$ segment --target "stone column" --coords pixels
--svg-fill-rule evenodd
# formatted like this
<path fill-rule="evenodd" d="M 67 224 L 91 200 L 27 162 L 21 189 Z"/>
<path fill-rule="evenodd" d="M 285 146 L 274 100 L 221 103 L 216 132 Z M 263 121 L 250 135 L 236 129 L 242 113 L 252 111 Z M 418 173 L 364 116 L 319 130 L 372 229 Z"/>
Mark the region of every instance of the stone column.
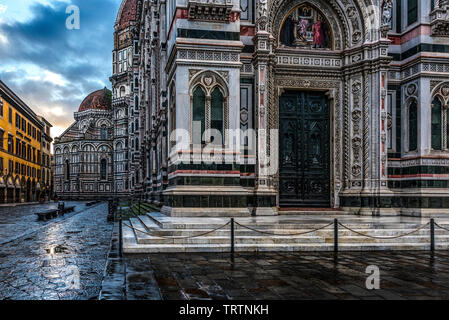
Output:
<path fill-rule="evenodd" d="M 277 214 L 276 201 L 276 197 L 277 191 L 273 188 L 270 177 L 276 173 L 277 169 L 277 164 L 271 159 L 277 159 L 278 155 L 275 152 L 278 143 L 277 139 L 270 139 L 271 134 L 268 121 L 270 78 L 270 68 L 272 67 L 270 62 L 273 36 L 268 32 L 268 0 L 258 0 L 256 13 L 257 17 L 256 24 L 256 34 L 254 38 L 256 49 L 254 62 L 255 76 L 256 81 L 255 86 L 256 97 L 255 101 L 256 121 L 255 126 L 257 138 L 256 159 L 257 158 L 255 184 L 255 215 L 270 215 Z"/>

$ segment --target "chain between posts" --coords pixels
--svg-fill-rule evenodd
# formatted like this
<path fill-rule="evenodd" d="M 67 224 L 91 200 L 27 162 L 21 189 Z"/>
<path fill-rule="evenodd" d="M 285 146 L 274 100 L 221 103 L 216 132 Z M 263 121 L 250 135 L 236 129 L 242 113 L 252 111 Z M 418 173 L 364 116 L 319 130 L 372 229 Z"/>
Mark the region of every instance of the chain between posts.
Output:
<path fill-rule="evenodd" d="M 279 234 L 263 231 L 252 228 L 241 224 L 237 222 L 234 223 L 238 225 L 240 225 L 239 226 L 250 230 L 256 232 L 269 235 L 283 237 L 296 236 L 303 235 L 319 231 L 328 227 L 332 225 L 334 223 L 332 222 L 324 226 L 312 230 L 304 231 L 306 232 L 297 233 L 283 234 Z"/>
<path fill-rule="evenodd" d="M 361 236 L 362 236 L 374 239 L 385 239 L 383 240 L 391 239 L 395 239 L 407 236 L 415 233 L 430 225 L 430 222 L 429 222 L 410 232 L 396 236 L 386 237 L 378 237 L 365 234 L 357 231 L 353 229 L 346 226 L 340 222 L 338 222 L 339 225 L 344 228 Z"/>
<path fill-rule="evenodd" d="M 231 223 L 231 221 L 230 221 L 225 224 L 219 227 L 207 232 L 192 236 L 177 236 L 167 237 L 169 236 L 156 235 L 149 233 L 149 232 L 138 229 L 125 223 L 122 223 L 126 226 L 136 231 L 155 237 L 166 239 L 186 239 L 199 237 L 212 233 L 221 229 L 225 227 Z"/>

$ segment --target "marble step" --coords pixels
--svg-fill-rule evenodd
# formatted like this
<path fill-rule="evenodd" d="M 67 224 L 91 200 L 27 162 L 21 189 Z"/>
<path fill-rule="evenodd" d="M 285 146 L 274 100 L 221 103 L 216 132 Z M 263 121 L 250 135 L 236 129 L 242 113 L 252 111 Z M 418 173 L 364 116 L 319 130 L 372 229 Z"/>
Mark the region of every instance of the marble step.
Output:
<path fill-rule="evenodd" d="M 191 236 L 198 235 L 202 233 L 207 233 L 211 229 L 164 229 L 147 227 L 144 223 L 145 227 L 140 230 L 151 233 L 154 236 Z M 354 230 L 368 235 L 377 236 L 395 236 L 413 231 L 416 229 L 379 229 L 375 230 L 371 229 L 360 229 L 356 227 Z M 300 233 L 309 231 L 309 229 L 264 229 L 260 231 L 273 233 L 276 235 L 290 235 L 294 236 Z M 303 236 L 310 236 L 333 237 L 334 231 L 329 228 L 300 235 Z M 238 227 L 235 230 L 235 236 L 252 236 L 263 235 L 263 234 L 250 230 Z M 207 235 L 214 236 L 230 236 L 230 231 L 229 227 L 228 227 L 212 232 Z M 351 231 L 344 229 L 339 229 L 339 237 L 346 236 L 356 235 Z M 429 235 L 431 230 L 425 228 L 415 232 L 411 235 Z M 441 229 L 435 229 L 435 235 L 449 235 L 449 232 Z"/>
<path fill-rule="evenodd" d="M 196 252 L 215 252 L 230 253 L 230 248 L 229 244 L 202 245 L 200 244 L 184 244 L 180 245 L 166 244 L 148 244 L 124 243 L 124 253 L 173 253 Z M 272 251 L 277 252 L 306 252 L 333 251 L 333 245 L 322 243 L 318 244 L 314 243 L 312 244 L 273 244 L 269 245 L 251 244 L 239 244 L 235 245 L 235 252 L 268 252 Z M 430 244 L 420 243 L 395 243 L 387 244 L 381 243 L 359 244 L 348 243 L 339 245 L 339 251 L 371 251 L 394 250 L 405 251 L 414 250 L 429 251 Z M 449 243 L 438 243 L 434 246 L 436 250 L 449 250 Z"/>
<path fill-rule="evenodd" d="M 234 243 L 239 244 L 264 244 L 268 245 L 273 244 L 315 243 L 326 243 L 333 244 L 335 238 L 331 237 L 326 238 L 320 237 L 258 237 L 250 236 L 235 237 Z M 137 243 L 140 244 L 230 244 L 230 237 L 202 237 L 183 239 L 167 239 L 155 237 L 151 237 L 149 238 L 145 235 L 137 238 Z M 387 244 L 402 243 L 430 243 L 430 236 L 417 236 L 419 237 L 408 236 L 395 239 L 379 239 L 367 238 L 359 236 L 350 236 L 346 237 L 339 237 L 339 244 L 352 243 L 383 243 Z M 434 241 L 444 243 L 449 243 L 449 236 L 436 236 Z"/>
<path fill-rule="evenodd" d="M 151 214 L 146 214 L 150 219 L 162 229 L 194 229 L 209 230 L 217 228 L 229 222 L 229 219 L 212 220 L 215 218 L 205 219 L 202 221 L 182 218 L 182 220 L 176 219 L 176 221 L 173 219 L 162 219 L 154 218 Z M 322 221 L 315 223 L 281 223 L 259 222 L 246 221 L 237 219 L 235 221 L 253 228 L 264 230 L 265 229 L 281 229 L 304 230 L 308 230 L 322 227 L 327 224 L 331 223 L 333 219 Z M 383 224 L 368 222 L 347 223 L 343 221 L 343 224 L 351 228 L 376 229 L 415 229 L 421 226 L 421 224 L 413 223 L 381 223 Z M 333 229 L 332 225 L 327 228 Z M 235 228 L 240 228 L 237 224 Z M 342 229 L 341 225 L 339 228 Z"/>

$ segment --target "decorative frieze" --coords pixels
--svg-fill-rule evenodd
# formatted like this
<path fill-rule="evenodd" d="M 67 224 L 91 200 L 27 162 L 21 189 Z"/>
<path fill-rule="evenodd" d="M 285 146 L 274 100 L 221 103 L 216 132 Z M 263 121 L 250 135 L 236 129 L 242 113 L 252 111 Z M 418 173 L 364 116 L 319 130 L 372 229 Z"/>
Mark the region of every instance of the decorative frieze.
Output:
<path fill-rule="evenodd" d="M 188 0 L 188 18 L 191 20 L 209 21 L 218 22 L 225 22 L 229 23 L 231 14 L 232 6 L 232 0 L 216 0 L 212 1 L 204 0 Z"/>
<path fill-rule="evenodd" d="M 277 61 L 279 65 L 291 65 L 302 66 L 325 67 L 342 67 L 342 60 L 338 58 L 317 57 L 313 57 L 309 55 L 303 57 L 296 55 L 289 56 L 285 55 L 281 55 L 277 57 Z"/>

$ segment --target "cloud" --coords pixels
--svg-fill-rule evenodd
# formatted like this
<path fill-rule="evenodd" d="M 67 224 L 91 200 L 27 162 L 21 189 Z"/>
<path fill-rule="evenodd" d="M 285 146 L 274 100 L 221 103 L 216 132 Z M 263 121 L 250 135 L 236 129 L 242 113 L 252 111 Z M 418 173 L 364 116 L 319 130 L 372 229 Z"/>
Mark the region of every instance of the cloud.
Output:
<path fill-rule="evenodd" d="M 113 27 L 121 0 L 74 0 L 69 3 L 80 7 L 81 23 L 81 30 L 68 30 L 65 23 L 67 18 L 66 9 L 68 3 L 54 0 L 48 0 L 34 3 L 28 8 L 31 15 L 29 19 L 22 21 L 4 22 L 0 19 L 0 78 L 26 102 L 30 105 L 37 114 L 41 114 L 53 124 L 61 128 L 67 127 L 73 120 L 73 112 L 76 111 L 83 98 L 91 92 L 110 85 L 108 78 L 111 74 L 111 52 L 113 48 Z"/>

